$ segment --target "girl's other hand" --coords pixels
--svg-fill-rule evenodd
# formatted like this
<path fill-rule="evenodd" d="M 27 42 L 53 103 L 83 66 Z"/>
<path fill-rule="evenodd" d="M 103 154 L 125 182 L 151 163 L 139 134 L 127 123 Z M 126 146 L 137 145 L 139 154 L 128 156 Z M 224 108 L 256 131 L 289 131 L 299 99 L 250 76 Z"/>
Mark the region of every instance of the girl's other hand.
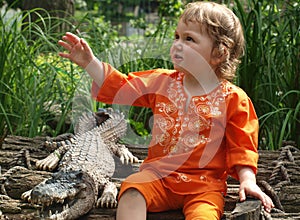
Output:
<path fill-rule="evenodd" d="M 274 209 L 274 205 L 271 198 L 263 192 L 260 188 L 256 183 L 256 177 L 253 171 L 250 167 L 242 166 L 236 166 L 236 168 L 239 178 L 240 184 L 239 193 L 240 201 L 245 201 L 247 195 L 252 196 L 261 200 L 264 207 L 267 212 L 270 212 L 273 207 Z"/>

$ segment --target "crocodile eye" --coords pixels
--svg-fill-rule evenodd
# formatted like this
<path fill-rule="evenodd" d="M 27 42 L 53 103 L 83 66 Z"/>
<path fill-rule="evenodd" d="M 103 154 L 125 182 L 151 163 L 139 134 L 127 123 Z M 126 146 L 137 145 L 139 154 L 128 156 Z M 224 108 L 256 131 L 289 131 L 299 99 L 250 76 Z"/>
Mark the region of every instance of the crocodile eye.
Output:
<path fill-rule="evenodd" d="M 97 126 L 98 126 L 104 122 L 111 117 L 108 116 L 110 115 L 105 114 L 99 115 L 97 113 L 96 118 L 96 122 Z"/>
<path fill-rule="evenodd" d="M 70 173 L 69 176 L 71 179 L 76 179 L 77 177 L 78 176 L 74 173 Z"/>
<path fill-rule="evenodd" d="M 107 111 L 103 108 L 98 108 L 97 114 L 98 113 L 105 113 Z"/>

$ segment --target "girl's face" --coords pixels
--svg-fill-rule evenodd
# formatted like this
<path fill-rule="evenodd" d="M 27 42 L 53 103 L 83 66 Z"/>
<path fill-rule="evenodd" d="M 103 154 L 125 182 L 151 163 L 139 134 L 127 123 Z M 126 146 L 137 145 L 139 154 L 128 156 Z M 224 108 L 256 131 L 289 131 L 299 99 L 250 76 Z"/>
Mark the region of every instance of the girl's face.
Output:
<path fill-rule="evenodd" d="M 195 77 L 199 74 L 211 72 L 215 68 L 212 64 L 212 56 L 213 42 L 211 38 L 206 34 L 201 32 L 199 23 L 195 22 L 188 22 L 187 24 L 180 20 L 177 26 L 175 33 L 175 38 L 170 51 L 171 58 L 175 69 L 178 71 L 183 72 L 187 74 L 191 74 Z"/>

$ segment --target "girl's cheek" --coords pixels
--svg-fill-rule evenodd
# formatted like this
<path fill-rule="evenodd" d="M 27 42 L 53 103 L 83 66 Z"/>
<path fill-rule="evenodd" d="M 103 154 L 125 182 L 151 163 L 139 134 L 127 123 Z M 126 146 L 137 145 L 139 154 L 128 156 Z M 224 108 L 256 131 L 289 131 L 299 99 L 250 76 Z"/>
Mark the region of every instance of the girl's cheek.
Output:
<path fill-rule="evenodd" d="M 172 54 L 174 50 L 174 43 L 173 43 L 170 48 L 170 54 Z"/>

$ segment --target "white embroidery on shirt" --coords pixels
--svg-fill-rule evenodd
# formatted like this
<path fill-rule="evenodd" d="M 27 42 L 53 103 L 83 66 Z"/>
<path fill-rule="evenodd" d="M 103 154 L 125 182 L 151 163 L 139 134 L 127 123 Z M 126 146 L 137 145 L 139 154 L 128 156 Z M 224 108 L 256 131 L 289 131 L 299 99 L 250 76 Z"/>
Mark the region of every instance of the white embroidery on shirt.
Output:
<path fill-rule="evenodd" d="M 210 93 L 204 96 L 196 96 L 192 98 L 188 106 L 188 112 L 183 111 L 186 104 L 187 99 L 183 90 L 182 82 L 183 74 L 179 73 L 177 77 L 172 79 L 167 89 L 169 102 L 168 103 L 162 102 L 157 103 L 156 107 L 163 116 L 159 116 L 155 122 L 154 126 L 158 127 L 161 132 L 154 136 L 156 143 L 164 147 L 164 153 L 171 155 L 174 154 L 187 152 L 200 145 L 204 145 L 210 141 L 211 139 L 205 136 L 204 131 L 209 129 L 214 125 L 211 118 L 219 116 L 222 114 L 222 106 L 225 102 L 225 98 L 230 92 L 231 87 L 225 82 L 220 84 L 220 86 Z"/>

